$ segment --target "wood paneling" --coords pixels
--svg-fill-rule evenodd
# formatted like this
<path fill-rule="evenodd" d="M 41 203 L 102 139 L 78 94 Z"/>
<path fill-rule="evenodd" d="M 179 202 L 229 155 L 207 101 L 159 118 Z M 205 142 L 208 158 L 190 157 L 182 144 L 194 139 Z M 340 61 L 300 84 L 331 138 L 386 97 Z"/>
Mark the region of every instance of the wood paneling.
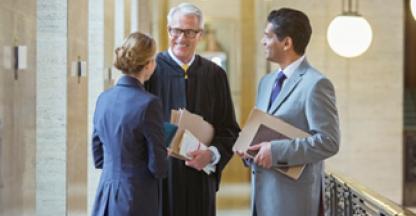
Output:
<path fill-rule="evenodd" d="M 169 0 L 157 0 L 159 4 L 155 6 L 159 9 L 158 10 L 159 28 L 159 33 L 158 46 L 159 50 L 166 50 L 168 47 L 168 42 L 167 21 L 167 17 L 169 10 Z"/>
<path fill-rule="evenodd" d="M 0 7 L 0 100 L 0 215 L 33 215 L 35 206 L 35 166 L 34 162 L 36 149 L 35 140 L 35 74 L 36 66 L 35 62 L 36 46 L 36 34 L 32 33 L 36 31 L 36 2 L 19 0 L 14 1 L 10 0 L 2 0 Z M 27 47 L 27 62 L 28 68 L 23 70 L 19 70 L 17 79 L 15 79 L 14 70 L 10 61 L 5 62 L 5 59 L 11 60 L 6 57 L 10 52 L 12 47 L 18 45 L 22 45 Z"/>
<path fill-rule="evenodd" d="M 115 35 L 114 31 L 115 20 L 114 18 L 115 14 L 114 12 L 115 4 L 114 0 L 105 0 L 104 3 L 104 66 L 105 70 L 104 85 L 104 89 L 106 89 L 112 86 L 114 81 L 113 82 L 114 77 L 112 68 L 114 55 L 114 47 Z"/>
<path fill-rule="evenodd" d="M 139 31 L 150 34 L 151 33 L 152 15 L 152 1 L 146 0 L 138 0 L 138 24 L 139 25 L 138 27 Z"/>
<path fill-rule="evenodd" d="M 87 210 L 87 145 L 88 131 L 87 127 L 88 112 L 87 108 L 88 100 L 88 84 L 87 75 L 80 77 L 71 73 L 74 62 L 81 61 L 87 61 L 88 45 L 88 1 L 80 0 L 72 0 L 68 2 L 68 62 L 67 105 L 68 109 L 67 116 L 67 203 L 67 215 L 73 215 L 86 214 Z"/>
<path fill-rule="evenodd" d="M 255 98 L 256 92 L 255 86 L 257 86 L 256 79 L 255 57 L 254 56 L 256 45 L 255 22 L 256 18 L 255 1 L 253 0 L 247 0 L 241 1 L 241 19 L 242 29 L 245 29 L 241 33 L 241 53 L 242 71 L 241 90 L 242 94 L 241 105 L 241 123 L 243 126 L 248 116 L 254 105 Z"/>

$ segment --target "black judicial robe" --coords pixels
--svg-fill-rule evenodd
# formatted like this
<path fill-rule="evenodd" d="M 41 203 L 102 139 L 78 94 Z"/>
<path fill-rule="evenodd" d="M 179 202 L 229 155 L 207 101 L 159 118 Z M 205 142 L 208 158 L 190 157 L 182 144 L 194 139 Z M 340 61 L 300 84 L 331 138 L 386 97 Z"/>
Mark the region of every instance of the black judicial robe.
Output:
<path fill-rule="evenodd" d="M 169 122 L 171 109 L 185 108 L 191 112 L 199 115 L 214 126 L 215 130 L 215 134 L 211 145 L 216 146 L 222 156 L 216 167 L 216 172 L 209 175 L 202 171 L 198 171 L 185 165 L 184 161 L 170 157 L 168 177 L 164 182 L 163 187 L 163 216 L 213 216 L 216 214 L 215 209 L 215 196 L 218 189 L 221 177 L 221 173 L 225 166 L 233 155 L 232 147 L 236 140 L 240 129 L 236 121 L 233 103 L 231 97 L 228 81 L 225 71 L 220 67 L 208 60 L 198 55 L 188 69 L 188 79 L 184 79 L 184 70 L 169 56 L 168 52 L 163 52 L 158 54 L 157 59 L 157 67 L 152 77 L 146 84 L 147 89 L 152 93 L 160 97 L 162 102 L 164 120 Z"/>

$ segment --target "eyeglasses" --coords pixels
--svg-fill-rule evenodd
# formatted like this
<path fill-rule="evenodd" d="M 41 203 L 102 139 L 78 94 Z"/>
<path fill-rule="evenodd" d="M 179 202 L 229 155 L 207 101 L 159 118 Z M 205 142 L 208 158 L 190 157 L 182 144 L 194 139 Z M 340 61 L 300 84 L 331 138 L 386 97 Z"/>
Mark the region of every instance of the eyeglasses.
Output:
<path fill-rule="evenodd" d="M 171 28 L 169 27 L 168 31 L 172 37 L 179 37 L 183 33 L 185 37 L 190 38 L 194 38 L 203 30 L 197 29 L 199 30 L 189 29 Z"/>

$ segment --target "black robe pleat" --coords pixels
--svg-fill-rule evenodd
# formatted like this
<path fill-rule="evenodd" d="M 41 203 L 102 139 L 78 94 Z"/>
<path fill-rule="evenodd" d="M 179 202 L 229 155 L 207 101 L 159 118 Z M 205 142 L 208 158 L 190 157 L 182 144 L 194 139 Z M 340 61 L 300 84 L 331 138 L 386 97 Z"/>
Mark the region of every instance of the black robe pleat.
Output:
<path fill-rule="evenodd" d="M 215 130 L 214 138 L 211 144 L 217 147 L 221 155 L 221 159 L 216 166 L 216 172 L 208 175 L 202 171 L 198 171 L 185 165 L 184 161 L 170 158 L 168 178 L 163 181 L 163 216 L 212 216 L 216 215 L 215 198 L 216 191 L 218 190 L 221 177 L 221 173 L 225 166 L 233 155 L 232 147 L 238 136 L 240 129 L 236 121 L 235 114 L 228 81 L 225 71 L 220 67 L 208 60 L 198 55 L 188 69 L 188 79 L 184 79 L 184 70 L 169 56 L 168 52 L 162 52 L 157 57 L 157 66 L 155 72 L 151 78 L 146 84 L 146 88 L 152 93 L 160 97 L 162 99 L 164 120 L 169 122 L 171 109 L 185 108 L 191 112 L 199 115 L 214 126 Z"/>

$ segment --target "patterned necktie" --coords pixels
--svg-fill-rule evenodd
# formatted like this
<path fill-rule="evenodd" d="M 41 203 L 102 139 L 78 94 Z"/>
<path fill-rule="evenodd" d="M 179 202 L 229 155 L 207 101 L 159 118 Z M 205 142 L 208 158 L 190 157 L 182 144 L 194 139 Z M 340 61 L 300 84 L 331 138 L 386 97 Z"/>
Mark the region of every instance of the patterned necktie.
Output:
<path fill-rule="evenodd" d="M 184 71 L 184 78 L 187 79 L 188 78 L 188 74 L 187 71 L 189 67 L 189 65 L 187 64 L 183 64 L 182 67 Z"/>
<path fill-rule="evenodd" d="M 284 75 L 283 71 L 280 71 L 278 74 L 273 87 L 270 98 L 268 109 L 270 112 L 270 109 L 274 101 L 277 97 L 281 90 L 283 82 L 286 78 L 285 73 Z"/>

